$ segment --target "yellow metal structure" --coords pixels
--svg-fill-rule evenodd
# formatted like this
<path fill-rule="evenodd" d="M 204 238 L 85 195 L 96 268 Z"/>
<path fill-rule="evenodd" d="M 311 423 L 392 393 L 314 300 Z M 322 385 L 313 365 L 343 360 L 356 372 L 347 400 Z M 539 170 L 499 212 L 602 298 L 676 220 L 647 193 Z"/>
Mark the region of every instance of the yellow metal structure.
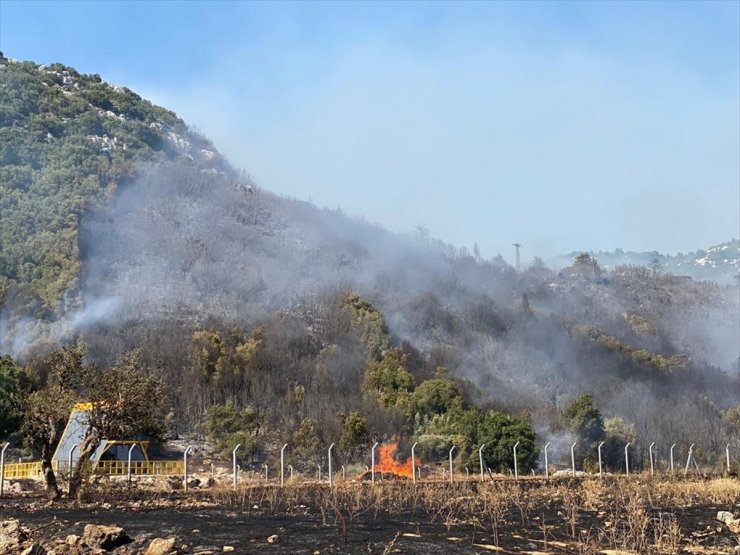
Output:
<path fill-rule="evenodd" d="M 159 461 L 148 461 L 131 461 L 131 475 L 159 475 L 164 476 L 184 474 L 183 460 Z M 42 476 L 41 462 L 28 462 L 26 463 L 11 463 L 5 465 L 5 479 L 28 479 Z M 102 461 L 89 463 L 90 471 L 100 475 L 115 476 L 126 476 L 128 470 L 127 461 Z M 55 472 L 59 472 L 61 466 L 61 471 L 67 471 L 66 465 L 58 465 L 55 461 L 51 464 Z"/>
<path fill-rule="evenodd" d="M 26 463 L 17 463 L 5 464 L 5 479 L 19 479 L 40 477 L 42 474 L 41 462 L 28 462 Z"/>
<path fill-rule="evenodd" d="M 174 475 L 183 474 L 184 470 L 183 465 L 183 461 L 178 460 L 172 461 L 132 461 L 131 466 L 131 471 L 132 475 Z M 97 463 L 92 463 L 93 472 L 103 475 L 127 475 L 127 461 L 116 461 L 100 461 Z"/>

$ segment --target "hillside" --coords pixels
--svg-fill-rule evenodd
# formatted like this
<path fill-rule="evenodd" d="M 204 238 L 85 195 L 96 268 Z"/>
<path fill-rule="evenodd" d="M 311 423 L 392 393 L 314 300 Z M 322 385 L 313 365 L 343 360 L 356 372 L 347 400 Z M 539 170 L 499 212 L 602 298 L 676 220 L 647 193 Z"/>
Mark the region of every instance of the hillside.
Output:
<path fill-rule="evenodd" d="M 620 249 L 613 251 L 599 251 L 594 254 L 604 269 L 612 269 L 621 265 L 651 266 L 657 261 L 659 271 L 681 276 L 687 276 L 696 279 L 713 280 L 721 283 L 730 284 L 736 280 L 740 269 L 740 240 L 733 239 L 722 243 L 692 252 L 673 255 L 662 254 L 656 251 L 650 252 L 642 252 L 624 251 Z M 548 266 L 556 270 L 569 265 L 579 252 L 573 252 L 567 255 L 555 257 L 547 261 Z"/>
<path fill-rule="evenodd" d="M 128 89 L 109 85 L 96 75 L 81 75 L 72 68 L 57 64 L 46 66 L 12 61 L 2 58 L 0 72 L 0 205 L 3 217 L 0 221 L 0 296 L 10 283 L 26 285 L 50 307 L 58 308 L 63 293 L 74 285 L 80 270 L 78 243 L 80 221 L 85 214 L 113 198 L 119 185 L 137 175 L 144 165 L 175 159 L 181 165 L 216 171 L 228 169 L 208 141 L 190 132 L 184 123 L 171 112 L 153 105 Z"/>
<path fill-rule="evenodd" d="M 564 406 L 582 392 L 590 392 L 605 416 L 625 418 L 641 440 L 669 435 L 679 442 L 701 436 L 715 448 L 740 433 L 726 415 L 740 400 L 738 285 L 694 280 L 672 275 L 668 259 L 660 273 L 622 263 L 635 261 L 575 253 L 558 273 L 539 263 L 519 274 L 498 259 L 487 260 L 428 237 L 398 235 L 340 213 L 271 194 L 228 165 L 209 141 L 192 132 L 175 114 L 143 100 L 133 92 L 58 64 L 45 66 L 3 59 L 0 68 L 0 350 L 45 376 L 43 357 L 60 345 L 83 339 L 89 360 L 106 366 L 132 350 L 170 387 L 177 430 L 193 430 L 215 406 L 257 407 L 268 434 L 317 434 L 320 444 L 340 435 L 348 414 L 361 414 L 369 433 L 390 436 L 394 430 L 436 441 L 464 432 L 449 420 L 462 406 L 493 408 L 529 419 L 542 438 L 565 442 L 560 415 Z"/>

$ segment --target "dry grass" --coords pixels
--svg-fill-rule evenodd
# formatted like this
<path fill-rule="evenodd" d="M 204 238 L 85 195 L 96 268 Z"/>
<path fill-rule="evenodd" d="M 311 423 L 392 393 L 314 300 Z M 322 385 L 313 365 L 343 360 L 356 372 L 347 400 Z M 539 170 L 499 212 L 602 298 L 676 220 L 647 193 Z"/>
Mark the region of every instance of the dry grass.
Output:
<path fill-rule="evenodd" d="M 213 501 L 247 511 L 295 513 L 298 508 L 320 514 L 324 526 L 336 526 L 345 542 L 358 520 L 369 519 L 376 522 L 401 519 L 442 526 L 447 534 L 468 537 L 473 544 L 481 535 L 496 546 L 507 546 L 517 539 L 536 544 L 546 552 L 551 545 L 568 545 L 569 552 L 598 553 L 608 550 L 657 555 L 676 554 L 688 548 L 694 540 L 683 531 L 676 513 L 699 507 L 719 507 L 731 510 L 740 503 L 740 480 L 720 479 L 704 481 L 673 481 L 636 477 L 632 479 L 601 480 L 594 478 L 564 482 L 523 481 L 516 483 L 509 481 L 465 481 L 458 483 L 423 482 L 414 485 L 406 481 L 383 481 L 373 484 L 356 481 L 338 482 L 331 488 L 325 483 L 295 481 L 284 488 L 272 485 L 242 485 L 235 491 L 225 487 L 212 491 Z"/>

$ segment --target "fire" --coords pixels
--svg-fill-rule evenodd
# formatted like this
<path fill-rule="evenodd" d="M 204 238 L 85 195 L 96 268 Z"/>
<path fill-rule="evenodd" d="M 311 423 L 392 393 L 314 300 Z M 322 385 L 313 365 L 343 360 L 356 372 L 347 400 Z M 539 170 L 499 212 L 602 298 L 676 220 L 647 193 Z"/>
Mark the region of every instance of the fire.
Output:
<path fill-rule="evenodd" d="M 395 441 L 381 445 L 378 451 L 379 455 L 375 467 L 376 473 L 390 473 L 408 478 L 412 478 L 412 466 L 410 457 L 403 461 L 399 462 L 393 456 L 398 449 L 399 443 L 398 439 Z M 415 456 L 415 466 L 418 470 L 422 463 L 420 457 Z"/>

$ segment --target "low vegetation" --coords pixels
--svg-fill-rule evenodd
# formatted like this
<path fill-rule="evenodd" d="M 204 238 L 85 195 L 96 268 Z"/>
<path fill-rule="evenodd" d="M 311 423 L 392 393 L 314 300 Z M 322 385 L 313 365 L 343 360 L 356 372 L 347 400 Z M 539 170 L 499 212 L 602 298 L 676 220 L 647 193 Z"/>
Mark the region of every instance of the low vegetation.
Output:
<path fill-rule="evenodd" d="M 718 509 L 732 509 L 740 500 L 740 482 L 732 479 L 718 479 L 705 482 L 615 478 L 602 480 L 592 479 L 561 481 L 482 482 L 468 481 L 452 484 L 425 482 L 414 486 L 407 482 L 387 481 L 372 485 L 355 481 L 338 482 L 334 487 L 297 481 L 284 488 L 254 485 L 214 491 L 213 497 L 218 503 L 255 515 L 263 513 L 297 515 L 303 507 L 320 516 L 323 526 L 335 526 L 344 543 L 370 525 L 379 526 L 389 522 L 407 522 L 399 530 L 437 529 L 454 541 L 464 541 L 479 547 L 487 544 L 508 549 L 518 548 L 532 551 L 595 554 L 607 549 L 644 554 L 678 554 L 690 548 L 708 548 L 716 553 L 731 552 L 740 536 L 718 525 L 707 532 L 702 523 L 712 521 Z"/>

